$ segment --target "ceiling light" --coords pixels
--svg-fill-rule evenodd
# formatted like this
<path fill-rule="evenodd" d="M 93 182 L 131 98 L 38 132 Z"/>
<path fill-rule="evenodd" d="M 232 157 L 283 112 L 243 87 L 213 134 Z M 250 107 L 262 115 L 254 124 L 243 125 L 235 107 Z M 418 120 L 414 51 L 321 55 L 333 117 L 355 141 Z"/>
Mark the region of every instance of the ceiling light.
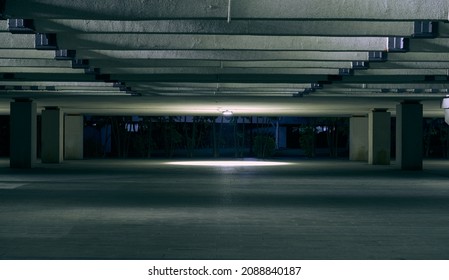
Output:
<path fill-rule="evenodd" d="M 222 112 L 223 116 L 229 117 L 233 115 L 233 112 L 228 110 L 226 110 Z"/>

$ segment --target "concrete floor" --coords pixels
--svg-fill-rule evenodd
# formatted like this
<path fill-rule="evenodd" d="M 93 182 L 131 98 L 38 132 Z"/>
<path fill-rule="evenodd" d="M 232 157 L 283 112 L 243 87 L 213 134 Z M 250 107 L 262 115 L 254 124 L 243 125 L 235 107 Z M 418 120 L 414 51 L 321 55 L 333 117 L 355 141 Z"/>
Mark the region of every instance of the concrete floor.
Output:
<path fill-rule="evenodd" d="M 97 160 L 69 161 L 59 165 L 38 164 L 33 170 L 11 170 L 8 160 L 0 160 L 0 259 L 449 259 L 449 161 L 426 161 L 423 172 L 407 172 L 399 170 L 397 166 L 370 166 L 365 163 L 342 161 L 306 160 L 295 161 L 283 166 L 220 167 L 214 166 L 181 166 L 167 165 L 165 161 L 145 160 Z"/>

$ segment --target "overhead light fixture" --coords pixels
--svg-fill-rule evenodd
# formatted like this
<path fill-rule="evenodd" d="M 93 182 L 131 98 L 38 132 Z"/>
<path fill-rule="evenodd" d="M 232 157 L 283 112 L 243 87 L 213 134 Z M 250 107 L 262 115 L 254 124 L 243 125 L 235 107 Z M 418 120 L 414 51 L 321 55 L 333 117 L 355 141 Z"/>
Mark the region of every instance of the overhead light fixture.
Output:
<path fill-rule="evenodd" d="M 226 110 L 222 112 L 223 116 L 227 117 L 231 117 L 233 114 L 233 112 L 228 110 Z"/>

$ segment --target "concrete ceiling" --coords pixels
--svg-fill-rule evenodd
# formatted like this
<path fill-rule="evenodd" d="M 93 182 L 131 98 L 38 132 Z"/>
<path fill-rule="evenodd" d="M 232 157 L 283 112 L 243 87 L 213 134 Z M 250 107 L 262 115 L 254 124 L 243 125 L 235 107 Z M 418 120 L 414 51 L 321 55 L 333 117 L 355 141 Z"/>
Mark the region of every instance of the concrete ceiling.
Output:
<path fill-rule="evenodd" d="M 66 113 L 173 115 L 217 115 L 228 109 L 239 115 L 341 116 L 362 115 L 375 108 L 386 108 L 394 114 L 396 104 L 407 100 L 422 101 L 426 116 L 442 117 L 441 101 L 449 92 L 449 3 L 445 0 L 349 0 L 305 1 L 287 0 L 278 1 L 266 0 L 127 0 L 96 1 L 78 0 L 0 0 L 0 113 L 7 114 L 11 100 L 24 97 L 35 99 L 41 109 L 46 106 L 60 106 Z"/>

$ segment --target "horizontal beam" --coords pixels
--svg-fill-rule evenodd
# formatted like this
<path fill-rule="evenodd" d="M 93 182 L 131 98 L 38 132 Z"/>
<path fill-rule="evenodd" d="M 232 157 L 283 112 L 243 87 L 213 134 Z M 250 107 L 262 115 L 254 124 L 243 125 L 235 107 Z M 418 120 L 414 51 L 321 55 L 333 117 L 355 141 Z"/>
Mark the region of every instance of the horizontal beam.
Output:
<path fill-rule="evenodd" d="M 35 35 L 33 34 L 22 34 L 0 33 L 0 49 L 34 49 L 35 47 Z"/>
<path fill-rule="evenodd" d="M 268 0 L 241 0 L 232 2 L 231 18 L 238 19 L 354 19 L 367 20 L 371 19 L 384 20 L 448 20 L 448 5 L 446 0 L 429 0 L 424 3 L 420 0 L 349 0 L 345 1 L 335 0 L 322 1 L 306 0 L 299 2 L 295 0 L 284 0 L 281 4 L 276 1 Z M 136 0 L 124 1 L 120 0 L 98 1 L 93 5 L 91 0 L 66 1 L 56 0 L 24 0 L 20 1 L 6 0 L 6 15 L 21 18 L 91 19 L 103 19 L 107 20 L 118 19 L 122 20 L 175 19 L 210 18 L 226 19 L 228 14 L 228 0 L 193 0 L 189 1 L 175 0 L 150 0 L 146 1 Z"/>
<path fill-rule="evenodd" d="M 7 20 L 1 20 L 0 18 L 0 33 L 3 32 L 8 32 L 8 25 Z M 1 13 L 1 9 L 0 11 Z"/>
<path fill-rule="evenodd" d="M 331 68 L 244 68 L 227 68 L 205 67 L 177 67 L 169 68 L 157 67 L 155 68 L 102 68 L 102 72 L 110 74 L 193 74 L 197 75 L 218 74 L 260 74 L 305 75 L 339 75 L 339 69 Z"/>
<path fill-rule="evenodd" d="M 389 62 L 381 63 L 374 63 L 370 64 L 370 68 L 373 69 L 449 69 L 449 63 L 445 61 L 441 62 L 431 61 L 416 61 L 418 62 L 410 61 L 387 61 Z"/>
<path fill-rule="evenodd" d="M 256 36 L 234 35 L 189 35 L 145 34 L 73 34 L 61 33 L 57 38 L 59 47 L 63 49 L 94 49 L 117 50 L 196 50 L 280 50 L 329 51 L 383 51 L 387 49 L 388 38 L 384 37 L 326 37 L 304 36 Z"/>
<path fill-rule="evenodd" d="M 284 60 L 301 60 L 352 61 L 359 60 L 363 61 L 368 60 L 368 52 L 364 51 L 358 52 L 341 52 L 299 51 L 271 51 L 263 50 L 259 51 L 243 50 L 155 50 L 120 50 L 84 49 L 77 52 L 80 57 L 87 59 L 107 60 L 111 59 L 115 61 L 122 59 L 133 60 L 163 59 L 167 60 L 171 59 L 180 60 L 202 60 L 235 61 L 243 60 L 246 61 Z"/>
<path fill-rule="evenodd" d="M 220 75 L 208 73 L 210 74 L 197 75 L 189 74 L 159 74 L 155 75 L 145 74 L 111 74 L 111 80 L 118 80 L 128 82 L 174 82 L 197 83 L 261 83 L 259 82 L 268 83 L 315 83 L 326 80 L 328 79 L 328 75 L 312 75 L 308 74 L 304 75 L 284 75 L 262 74 L 250 74 L 244 75 L 234 74 Z"/>
<path fill-rule="evenodd" d="M 146 83 L 143 85 L 140 83 L 131 82 L 126 84 L 130 86 L 137 85 L 142 85 L 142 87 L 148 87 L 153 89 L 164 88 L 169 88 L 173 87 L 180 88 L 178 87 L 191 88 L 195 88 L 199 89 L 203 88 L 207 89 L 211 88 L 220 89 L 225 89 L 244 88 L 249 89 L 254 88 L 259 89 L 257 88 L 282 89 L 312 88 L 312 84 L 310 83 L 262 83 L 201 83 L 157 83 L 159 82 Z"/>
<path fill-rule="evenodd" d="M 38 98 L 42 97 L 55 96 L 62 98 L 62 97 L 73 96 L 130 96 L 125 92 L 114 90 L 71 90 L 4 90 L 0 89 L 0 93 L 3 97 L 7 96 L 10 100 L 12 98 L 33 96 L 33 98 Z"/>
<path fill-rule="evenodd" d="M 11 81 L 6 81 L 0 80 L 0 85 L 5 86 L 36 86 L 43 87 L 47 86 L 58 87 L 87 87 L 92 88 L 113 87 L 114 85 L 113 83 L 97 82 L 74 82 L 66 81 L 68 82 L 46 81 L 23 81 L 19 80 Z"/>
<path fill-rule="evenodd" d="M 83 71 L 81 74 L 78 70 L 76 73 L 51 73 L 50 75 L 47 73 L 12 73 L 14 74 L 12 78 L 5 78 L 5 80 L 11 80 L 18 81 L 16 80 L 27 81 L 46 81 L 50 80 L 56 82 L 78 82 L 97 81 L 95 75 L 86 75 Z"/>
<path fill-rule="evenodd" d="M 58 67 L 0 67 L 0 73 L 32 73 L 53 74 L 80 74 L 85 73 L 85 69 L 77 69 Z M 47 79 L 51 77 L 47 76 Z"/>
<path fill-rule="evenodd" d="M 0 59 L 54 59 L 55 55 L 55 51 L 53 50 L 46 50 L 24 49 L 0 49 Z"/>
<path fill-rule="evenodd" d="M 64 67 L 71 68 L 72 66 L 71 61 L 57 61 L 53 59 L 20 59 L 14 58 L 10 59 L 0 58 L 0 67 Z"/>
<path fill-rule="evenodd" d="M 229 23 L 224 20 L 201 19 L 199 20 L 158 20 L 136 21 L 100 20 L 39 19 L 35 21 L 36 31 L 44 33 L 128 33 L 153 34 L 201 34 L 244 35 L 280 35 L 303 36 L 411 36 L 414 31 L 414 22 L 410 21 L 401 22 L 395 21 L 363 21 L 323 20 L 319 21 L 307 20 L 302 21 L 294 20 L 233 20 Z"/>
<path fill-rule="evenodd" d="M 379 75 L 384 76 L 393 75 L 397 76 L 406 75 L 414 76 L 419 75 L 434 76 L 432 75 L 448 76 L 448 70 L 446 69 L 366 69 L 368 70 L 359 71 L 355 71 L 354 75 L 357 76 L 373 76 Z"/>
<path fill-rule="evenodd" d="M 90 60 L 90 65 L 99 68 L 141 68 L 164 67 L 204 67 L 227 68 L 245 68 L 243 67 L 252 68 L 352 68 L 352 63 L 348 61 L 347 62 L 343 61 L 223 61 L 201 60 L 171 60 L 95 60 Z"/>
<path fill-rule="evenodd" d="M 443 52 L 409 52 L 405 53 L 389 53 L 388 56 L 388 61 L 394 62 L 399 61 L 408 62 L 406 61 L 413 62 L 417 61 L 428 62 L 449 62 L 449 53 Z"/>
<path fill-rule="evenodd" d="M 443 89 L 449 89 L 449 84 L 447 81 L 444 83 L 376 83 L 372 84 L 366 83 L 362 84 L 350 83 L 335 83 L 330 86 L 326 85 L 325 88 L 333 87 L 331 88 L 352 89 Z"/>

